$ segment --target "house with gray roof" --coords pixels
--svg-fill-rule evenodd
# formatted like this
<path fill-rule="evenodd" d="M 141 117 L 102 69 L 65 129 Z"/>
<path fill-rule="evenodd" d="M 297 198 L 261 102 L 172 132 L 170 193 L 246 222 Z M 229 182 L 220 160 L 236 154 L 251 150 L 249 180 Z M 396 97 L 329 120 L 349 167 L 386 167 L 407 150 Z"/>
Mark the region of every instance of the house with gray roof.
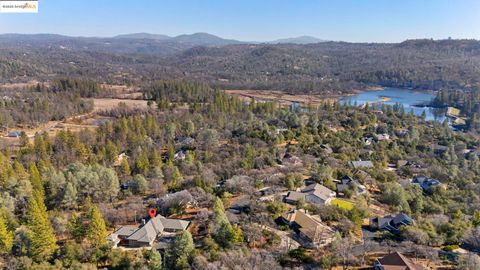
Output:
<path fill-rule="evenodd" d="M 305 201 L 311 203 L 321 205 L 328 205 L 331 201 L 336 196 L 335 192 L 320 184 L 316 183 L 311 185 L 310 185 L 303 189 L 302 192 L 307 194 L 305 196 Z"/>
<path fill-rule="evenodd" d="M 353 168 L 355 169 L 366 168 L 373 168 L 374 166 L 372 162 L 370 161 L 364 161 L 360 160 L 358 161 L 350 161 L 349 165 Z"/>
<path fill-rule="evenodd" d="M 400 231 L 400 227 L 402 226 L 406 226 L 413 225 L 414 221 L 411 217 L 404 213 L 400 213 L 394 216 L 392 215 L 388 215 L 383 217 L 375 217 L 370 219 L 370 228 L 376 230 L 385 230 L 389 231 L 393 233 L 399 233 Z"/>
<path fill-rule="evenodd" d="M 13 138 L 20 138 L 22 134 L 21 131 L 12 131 L 8 133 L 8 137 Z"/>
<path fill-rule="evenodd" d="M 413 178 L 411 183 L 419 185 L 423 190 L 423 191 L 428 192 L 432 187 L 441 186 L 442 186 L 441 182 L 435 179 L 426 177 L 426 176 L 421 175 L 423 176 L 416 176 Z"/>
<path fill-rule="evenodd" d="M 138 228 L 137 226 L 124 226 L 117 230 L 113 233 L 108 236 L 108 241 L 112 243 L 115 248 L 121 241 L 125 241 L 126 239 L 127 238 L 135 232 Z"/>
<path fill-rule="evenodd" d="M 191 223 L 188 221 L 177 219 L 172 219 L 166 218 L 160 215 L 156 217 L 160 217 L 161 224 L 163 225 L 164 231 L 169 232 L 176 232 L 185 231 L 189 225 Z"/>
<path fill-rule="evenodd" d="M 319 205 L 328 205 L 335 196 L 336 194 L 335 192 L 320 184 L 315 183 L 308 186 L 301 190 L 301 192 L 295 191 L 289 191 L 284 199 L 285 203 L 297 204 L 300 199 L 304 199 L 306 202 Z"/>
<path fill-rule="evenodd" d="M 126 245 L 130 247 L 140 247 L 151 246 L 158 236 L 163 233 L 164 229 L 163 224 L 158 216 L 148 221 L 144 226 L 143 226 L 138 229 L 131 235 L 126 238 Z"/>
<path fill-rule="evenodd" d="M 158 215 L 139 227 L 129 226 L 124 226 L 119 229 L 110 235 L 108 239 L 110 241 L 116 246 L 118 245 L 125 246 L 132 248 L 148 247 L 152 246 L 156 239 L 161 236 L 165 232 L 180 232 L 186 230 L 190 223 L 189 221 L 174 219 L 170 219 L 160 215 Z"/>
<path fill-rule="evenodd" d="M 284 199 L 285 202 L 291 204 L 297 204 L 299 200 L 300 200 L 305 198 L 305 194 L 301 192 L 293 191 L 289 191 Z"/>

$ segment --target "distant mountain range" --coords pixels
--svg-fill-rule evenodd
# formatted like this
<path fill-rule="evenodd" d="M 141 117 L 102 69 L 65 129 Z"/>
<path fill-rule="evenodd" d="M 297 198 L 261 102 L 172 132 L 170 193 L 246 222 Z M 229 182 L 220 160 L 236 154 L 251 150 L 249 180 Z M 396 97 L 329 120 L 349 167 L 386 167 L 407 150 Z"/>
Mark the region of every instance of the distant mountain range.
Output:
<path fill-rule="evenodd" d="M 319 39 L 315 37 L 309 36 L 300 36 L 298 37 L 290 38 L 280 39 L 269 42 L 267 43 L 278 44 L 308 44 L 315 43 L 326 42 L 326 40 Z"/>
<path fill-rule="evenodd" d="M 146 39 L 167 41 L 192 44 L 206 46 L 211 46 L 213 45 L 218 46 L 234 44 L 257 43 L 284 44 L 288 43 L 293 44 L 306 44 L 324 42 L 326 41 L 315 37 L 309 36 L 302 36 L 290 38 L 280 39 L 271 41 L 263 42 L 248 42 L 230 39 L 226 39 L 207 33 L 202 33 L 186 34 L 173 37 L 168 36 L 164 35 L 145 33 L 131 33 L 133 34 L 118 35 L 113 38 L 140 39 Z"/>
<path fill-rule="evenodd" d="M 160 40 L 164 40 L 171 39 L 171 37 L 166 35 L 159 34 L 141 33 L 132 33 L 130 34 L 118 35 L 113 37 L 113 38 L 122 39 L 147 39 Z"/>
<path fill-rule="evenodd" d="M 310 43 L 317 43 L 323 41 L 313 37 L 305 36 L 293 38 L 282 39 L 270 42 L 247 42 L 230 39 L 226 39 L 207 33 L 201 33 L 187 34 L 171 37 L 166 35 L 145 33 L 132 33 L 109 37 L 75 37 L 52 34 L 0 34 L 0 45 L 12 47 L 17 47 L 27 45 L 33 47 L 40 47 L 59 48 L 63 50 L 81 50 L 121 54 L 129 53 L 142 54 L 171 55 L 192 48 L 199 46 L 210 47 L 217 47 L 229 45 L 254 44 L 282 44 L 287 43 L 300 45 Z"/>

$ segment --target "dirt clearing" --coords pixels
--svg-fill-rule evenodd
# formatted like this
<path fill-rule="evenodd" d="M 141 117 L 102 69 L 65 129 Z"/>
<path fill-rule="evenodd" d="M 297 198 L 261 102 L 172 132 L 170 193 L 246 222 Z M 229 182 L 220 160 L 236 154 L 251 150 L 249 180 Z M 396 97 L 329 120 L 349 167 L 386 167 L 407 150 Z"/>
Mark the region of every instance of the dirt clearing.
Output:
<path fill-rule="evenodd" d="M 332 102 L 336 101 L 337 97 L 333 96 L 317 95 L 295 94 L 295 95 L 280 91 L 272 90 L 226 90 L 226 93 L 238 96 L 242 99 L 247 101 L 253 98 L 257 101 L 271 101 L 280 103 L 282 105 L 289 105 L 295 102 L 303 104 L 320 105 L 326 102 Z"/>
<path fill-rule="evenodd" d="M 128 107 L 133 108 L 141 108 L 145 109 L 149 106 L 147 105 L 148 101 L 144 100 L 121 99 L 117 99 L 109 98 L 101 99 L 97 98 L 93 99 L 94 105 L 94 112 L 105 111 L 107 111 L 115 108 L 119 106 L 120 103 L 125 103 Z"/>

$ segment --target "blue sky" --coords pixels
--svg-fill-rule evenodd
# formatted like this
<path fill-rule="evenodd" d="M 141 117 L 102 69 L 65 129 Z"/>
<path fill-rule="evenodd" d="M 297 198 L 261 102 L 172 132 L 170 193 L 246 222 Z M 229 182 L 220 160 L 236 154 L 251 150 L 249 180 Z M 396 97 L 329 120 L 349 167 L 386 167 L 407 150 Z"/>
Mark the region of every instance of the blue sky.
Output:
<path fill-rule="evenodd" d="M 473 38 L 480 39 L 480 0 L 132 0 L 128 1 L 96 0 L 39 0 L 39 14 L 10 14 L 0 13 L 0 33 L 52 33 L 76 36 L 112 36 L 125 33 L 144 32 L 172 35 L 206 32 L 224 37 L 248 41 L 264 41 L 293 36 L 309 35 L 324 39 L 358 42 L 396 42 L 414 38 Z"/>

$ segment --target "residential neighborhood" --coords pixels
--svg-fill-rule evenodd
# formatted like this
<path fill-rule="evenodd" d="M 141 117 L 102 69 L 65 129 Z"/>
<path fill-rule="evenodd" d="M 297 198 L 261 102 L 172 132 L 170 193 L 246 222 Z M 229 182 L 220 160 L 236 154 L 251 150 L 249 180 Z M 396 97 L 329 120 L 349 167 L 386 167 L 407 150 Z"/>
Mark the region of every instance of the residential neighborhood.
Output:
<path fill-rule="evenodd" d="M 131 1 L 0 0 L 0 269 L 11 270 L 461 270 L 480 270 L 480 0 L 427 0 L 407 1 L 367 0 L 227 1 L 223 0 Z"/>

